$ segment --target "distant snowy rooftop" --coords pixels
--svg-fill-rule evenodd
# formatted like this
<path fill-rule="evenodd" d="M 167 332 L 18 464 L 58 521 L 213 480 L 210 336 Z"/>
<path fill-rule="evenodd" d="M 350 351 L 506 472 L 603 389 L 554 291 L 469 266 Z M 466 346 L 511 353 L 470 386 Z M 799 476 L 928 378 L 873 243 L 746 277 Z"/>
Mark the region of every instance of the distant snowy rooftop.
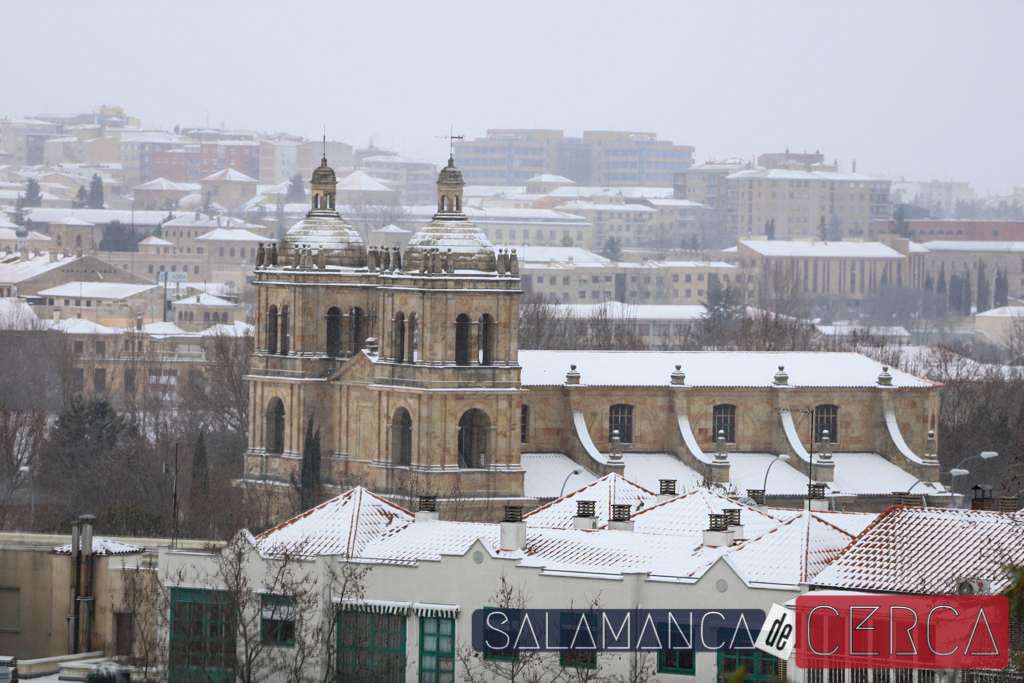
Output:
<path fill-rule="evenodd" d="M 653 320 L 685 320 L 689 321 L 702 319 L 707 311 L 706 307 L 702 305 L 647 304 L 643 305 L 629 304 L 616 301 L 610 301 L 596 304 L 555 304 L 550 307 L 559 314 L 583 318 L 598 316 L 618 320 L 636 320 L 640 321 Z"/>
<path fill-rule="evenodd" d="M 764 256 L 819 258 L 862 258 L 885 259 L 901 259 L 905 258 L 901 253 L 880 242 L 834 241 L 832 242 L 789 240 L 741 240 L 740 244 Z"/>
<path fill-rule="evenodd" d="M 107 556 L 136 554 L 144 551 L 144 547 L 125 543 L 111 538 L 98 536 L 93 538 L 93 553 L 98 556 Z M 53 552 L 62 555 L 70 555 L 72 551 L 70 543 L 53 547 Z"/>
<path fill-rule="evenodd" d="M 687 386 L 730 387 L 765 387 L 773 385 L 773 377 L 779 366 L 784 366 L 790 387 L 875 387 L 884 365 L 861 354 L 845 352 L 810 352 L 598 351 L 572 350 L 568 351 L 520 350 L 518 357 L 522 370 L 522 385 L 527 386 L 562 385 L 571 365 L 576 365 L 583 385 L 606 386 L 669 386 L 671 374 L 677 364 L 681 366 Z M 890 367 L 893 387 L 931 387 L 933 383 Z"/>
<path fill-rule="evenodd" d="M 1003 253 L 1017 253 L 1024 252 L 1024 241 L 990 241 L 980 240 L 972 241 L 950 240 L 935 240 L 922 243 L 926 250 L 934 252 L 945 251 L 962 252 L 960 251 Z"/>
<path fill-rule="evenodd" d="M 126 299 L 144 293 L 157 287 L 158 285 L 130 283 L 104 282 L 85 282 L 78 281 L 66 283 L 37 292 L 40 296 L 53 297 L 73 297 L 77 298 L 86 297 L 98 299 Z"/>

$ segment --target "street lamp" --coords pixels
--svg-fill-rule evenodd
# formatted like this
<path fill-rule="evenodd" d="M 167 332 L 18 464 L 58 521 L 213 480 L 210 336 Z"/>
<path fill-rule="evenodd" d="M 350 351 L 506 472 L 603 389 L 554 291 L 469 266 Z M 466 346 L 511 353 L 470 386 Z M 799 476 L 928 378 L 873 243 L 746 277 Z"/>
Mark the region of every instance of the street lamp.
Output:
<path fill-rule="evenodd" d="M 978 459 L 983 460 L 989 460 L 998 457 L 998 452 L 994 451 L 980 451 L 978 454 L 966 457 L 952 470 L 962 470 L 963 466 L 970 461 Z"/>
<path fill-rule="evenodd" d="M 31 468 L 27 465 L 23 465 L 19 467 L 19 473 L 28 478 L 29 482 L 30 504 L 30 523 L 29 525 L 30 531 L 34 531 L 35 505 L 35 492 L 33 472 Z"/>
<path fill-rule="evenodd" d="M 568 481 L 572 476 L 581 474 L 582 470 L 577 468 L 572 470 L 565 478 L 562 485 L 559 495 L 559 499 L 563 496 L 565 487 L 566 487 Z"/>
<path fill-rule="evenodd" d="M 780 461 L 789 461 L 789 454 L 781 453 L 776 455 L 774 459 L 771 461 L 766 469 L 763 486 L 762 489 L 767 496 L 767 482 L 769 473 L 773 465 Z"/>

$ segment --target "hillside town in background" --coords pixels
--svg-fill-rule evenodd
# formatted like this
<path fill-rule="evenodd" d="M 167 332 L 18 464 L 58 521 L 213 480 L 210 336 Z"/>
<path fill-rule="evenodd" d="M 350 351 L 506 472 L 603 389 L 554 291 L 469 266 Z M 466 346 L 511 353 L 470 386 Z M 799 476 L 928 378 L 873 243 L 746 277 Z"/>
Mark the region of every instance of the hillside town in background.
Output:
<path fill-rule="evenodd" d="M 889 178 L 821 150 L 751 150 L 750 158 L 717 158 L 694 140 L 666 140 L 653 131 L 492 129 L 476 136 L 451 134 L 448 158 L 418 159 L 365 142 L 211 127 L 153 129 L 121 107 L 105 105 L 75 114 L 0 119 L 0 655 L 16 654 L 22 678 L 77 680 L 115 663 L 138 680 L 207 681 L 613 681 L 868 681 L 867 670 L 805 670 L 757 651 L 480 656 L 469 647 L 472 610 L 561 604 L 632 609 L 640 604 L 770 608 L 810 591 L 1009 594 L 1020 624 L 1024 552 L 1024 185 L 1004 197 L 977 194 L 968 179 Z M 955 680 L 907 668 L 872 681 Z"/>

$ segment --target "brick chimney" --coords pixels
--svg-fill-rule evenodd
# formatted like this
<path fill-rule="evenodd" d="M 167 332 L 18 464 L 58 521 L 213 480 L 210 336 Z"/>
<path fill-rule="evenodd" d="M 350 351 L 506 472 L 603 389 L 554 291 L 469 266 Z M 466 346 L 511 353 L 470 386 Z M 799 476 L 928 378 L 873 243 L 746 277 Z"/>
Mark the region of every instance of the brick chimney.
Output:
<path fill-rule="evenodd" d="M 734 535 L 734 540 L 745 540 L 744 529 L 741 520 L 741 508 L 726 508 L 722 510 L 726 516 L 728 528 Z"/>
<path fill-rule="evenodd" d="M 661 503 L 677 497 L 677 480 L 673 479 L 659 479 L 659 493 L 656 499 L 656 503 Z"/>
<path fill-rule="evenodd" d="M 808 494 L 805 509 L 812 511 L 825 512 L 829 511 L 829 502 L 825 495 L 827 485 L 823 483 L 815 483 L 808 484 Z"/>

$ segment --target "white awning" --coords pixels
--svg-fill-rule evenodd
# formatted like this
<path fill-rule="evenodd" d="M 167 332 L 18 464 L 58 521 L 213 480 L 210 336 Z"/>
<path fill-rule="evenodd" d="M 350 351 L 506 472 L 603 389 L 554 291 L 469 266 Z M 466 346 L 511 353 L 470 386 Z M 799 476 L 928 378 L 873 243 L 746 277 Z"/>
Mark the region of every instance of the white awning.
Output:
<path fill-rule="evenodd" d="M 413 608 L 415 615 L 422 617 L 435 617 L 456 618 L 461 608 L 457 605 L 438 604 L 426 603 L 414 603 Z"/>
<path fill-rule="evenodd" d="M 335 601 L 345 610 L 360 611 L 381 614 L 403 614 L 408 612 L 412 606 L 410 602 L 368 599 L 346 599 Z"/>

